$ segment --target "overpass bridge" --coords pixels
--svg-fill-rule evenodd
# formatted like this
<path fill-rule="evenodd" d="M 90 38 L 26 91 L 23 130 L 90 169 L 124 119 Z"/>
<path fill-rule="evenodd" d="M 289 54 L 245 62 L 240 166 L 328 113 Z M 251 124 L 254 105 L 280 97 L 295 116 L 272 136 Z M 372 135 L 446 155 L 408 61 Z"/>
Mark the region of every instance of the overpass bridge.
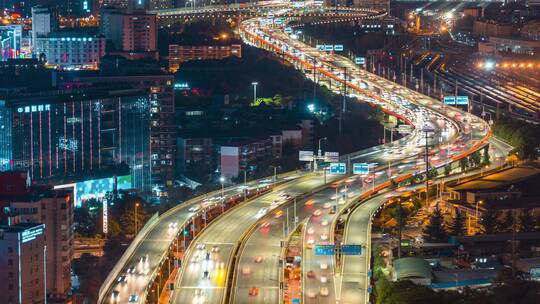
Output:
<path fill-rule="evenodd" d="M 308 18 L 335 19 L 360 20 L 363 19 L 376 19 L 387 15 L 386 11 L 382 11 L 368 8 L 342 7 L 307 6 L 299 8 L 295 8 L 288 2 L 258 2 L 261 4 L 236 4 L 209 6 L 197 8 L 181 8 L 154 10 L 149 12 L 157 14 L 158 18 L 161 23 L 199 19 L 232 19 L 239 18 L 243 19 L 259 17 L 278 18 Z"/>
<path fill-rule="evenodd" d="M 291 192 L 295 198 L 303 197 L 307 199 L 316 192 L 328 188 L 327 181 L 334 181 L 335 177 L 321 181 L 321 175 L 307 172 L 292 172 L 277 178 L 257 181 L 243 187 L 233 187 L 197 198 L 151 220 L 107 278 L 100 291 L 99 303 L 123 302 L 132 294 L 138 295 L 141 302 L 156 303 L 160 296 L 160 292 L 172 269 L 181 265 L 177 283 L 171 299 L 174 303 L 211 299 L 211 303 L 228 303 L 232 298 L 244 300 L 245 294 L 236 294 L 237 290 L 232 287 L 237 282 L 244 251 L 237 244 L 240 239 L 248 240 L 253 233 L 253 228 L 270 214 L 268 210 L 276 211 L 274 204 L 280 195 L 271 190 L 275 187 Z M 298 11 L 283 4 L 272 2 L 241 6 L 235 5 L 194 9 L 181 9 L 157 11 L 159 18 L 170 21 L 194 18 L 224 18 L 237 17 L 246 18 L 240 29 L 245 42 L 261 47 L 280 55 L 292 62 L 304 73 L 314 70 L 331 85 L 335 87 L 346 86 L 358 100 L 378 105 L 390 114 L 399 117 L 416 128 L 415 135 L 407 142 L 402 141 L 354 154 L 353 157 L 364 157 L 366 152 L 372 158 L 388 159 L 390 153 L 406 153 L 396 159 L 406 160 L 399 174 L 391 178 L 398 181 L 405 180 L 422 171 L 421 150 L 422 128 L 425 123 L 433 125 L 439 134 L 446 132 L 446 143 L 436 143 L 430 153 L 439 157 L 439 145 L 455 145 L 456 149 L 440 158 L 442 163 L 454 162 L 483 147 L 491 137 L 489 126 L 483 121 L 461 111 L 442 106 L 439 102 L 357 68 L 346 58 L 337 57 L 330 60 L 327 55 L 297 41 L 281 32 L 282 27 L 268 31 L 260 20 L 279 17 L 290 18 L 312 17 L 348 21 L 348 18 L 382 18 L 386 13 L 356 9 L 316 8 Z M 202 246 L 208 244 L 224 251 L 218 255 L 221 262 L 212 264 L 212 280 L 201 281 L 200 272 L 192 261 L 201 259 L 194 245 Z M 373 193 L 393 184 L 389 177 L 373 178 Z M 271 287 L 273 301 L 281 297 L 279 285 Z M 260 270 L 262 274 L 277 265 L 269 264 Z M 260 218 L 256 217 L 257 210 L 266 210 Z M 206 229 L 209 219 L 217 221 Z M 349 69 L 349 78 L 340 71 Z M 264 302 L 264 298 L 260 297 L 253 303 Z M 252 198 L 242 197 L 245 190 Z M 126 276 L 130 276 L 127 283 L 122 281 Z M 289 200 L 284 206 L 290 206 L 293 200 Z M 314 73 L 310 77 L 319 82 Z M 192 245 L 187 246 L 189 241 L 193 241 Z"/>

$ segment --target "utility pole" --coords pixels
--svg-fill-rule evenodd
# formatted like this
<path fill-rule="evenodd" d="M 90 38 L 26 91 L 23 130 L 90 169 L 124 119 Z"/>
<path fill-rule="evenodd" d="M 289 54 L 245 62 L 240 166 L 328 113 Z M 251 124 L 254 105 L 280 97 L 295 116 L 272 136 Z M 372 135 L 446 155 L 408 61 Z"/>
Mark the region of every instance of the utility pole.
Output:
<path fill-rule="evenodd" d="M 313 83 L 314 81 L 313 88 L 313 102 L 317 101 L 316 100 L 316 89 L 317 83 L 316 66 L 316 61 L 314 57 L 313 59 Z"/>
<path fill-rule="evenodd" d="M 347 87 L 346 83 L 347 79 L 347 69 L 345 66 L 344 70 L 344 74 L 343 91 L 343 96 L 342 101 L 340 114 L 339 119 L 339 136 L 341 136 L 342 132 L 342 126 L 344 113 L 346 109 L 346 101 Z"/>
<path fill-rule="evenodd" d="M 397 205 L 398 221 L 398 259 L 401 258 L 401 249 L 402 231 L 402 212 L 401 201 L 399 198 L 397 201 L 398 207 Z"/>
<path fill-rule="evenodd" d="M 512 277 L 514 278 L 516 274 L 516 224 L 517 216 L 516 209 L 512 209 L 512 257 Z"/>
<path fill-rule="evenodd" d="M 433 128 L 428 125 L 425 125 L 422 130 L 425 134 L 425 162 L 426 180 L 425 184 L 426 192 L 426 205 L 428 205 L 429 201 L 429 160 L 428 139 L 428 133 L 432 132 L 435 130 Z"/>

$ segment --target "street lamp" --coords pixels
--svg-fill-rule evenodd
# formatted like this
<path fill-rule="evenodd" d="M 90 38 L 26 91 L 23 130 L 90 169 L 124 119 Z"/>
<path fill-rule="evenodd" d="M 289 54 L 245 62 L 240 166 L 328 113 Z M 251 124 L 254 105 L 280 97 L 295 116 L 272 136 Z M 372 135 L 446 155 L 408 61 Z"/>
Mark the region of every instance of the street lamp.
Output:
<path fill-rule="evenodd" d="M 321 142 L 324 140 L 327 140 L 327 137 L 323 137 L 318 140 L 318 150 L 317 157 L 314 157 L 314 171 L 317 171 L 317 163 L 318 159 L 322 158 Z"/>
<path fill-rule="evenodd" d="M 253 102 L 255 103 L 257 98 L 256 89 L 256 88 L 258 84 L 258 82 L 252 82 L 253 87 L 253 91 L 254 95 Z"/>
<path fill-rule="evenodd" d="M 221 196 L 222 204 L 221 202 L 222 208 L 222 214 L 224 211 L 224 205 L 225 201 L 224 192 L 224 185 L 225 179 L 222 175 L 219 180 L 220 180 L 221 186 Z"/>

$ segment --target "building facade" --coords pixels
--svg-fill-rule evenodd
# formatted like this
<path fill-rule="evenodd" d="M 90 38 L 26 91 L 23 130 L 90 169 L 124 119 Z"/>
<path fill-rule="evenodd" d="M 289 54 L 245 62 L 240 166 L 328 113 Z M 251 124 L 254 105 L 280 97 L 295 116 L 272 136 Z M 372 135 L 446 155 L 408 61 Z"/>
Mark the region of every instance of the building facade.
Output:
<path fill-rule="evenodd" d="M 91 90 L 75 95 L 68 90 L 51 96 L 5 100 L 0 107 L 0 111 L 4 126 L 0 131 L 5 145 L 0 148 L 0 154 L 4 164 L 4 169 L 27 170 L 33 179 L 44 179 L 73 176 L 92 175 L 122 163 L 130 166 L 135 188 L 149 191 L 151 178 L 150 159 L 150 113 L 151 103 L 156 101 L 147 90 L 134 90 L 120 93 Z"/>
<path fill-rule="evenodd" d="M 126 13 L 122 11 L 113 9 L 107 9 L 102 11 L 101 16 L 100 29 L 104 36 L 113 43 L 116 49 L 120 51 L 141 52 L 155 52 L 157 49 L 157 18 L 155 14 L 148 14 L 144 12 L 138 12 Z"/>
<path fill-rule="evenodd" d="M 8 59 L 15 59 L 21 57 L 21 50 L 23 46 L 22 35 L 23 28 L 22 25 L 9 25 L 5 26 L 0 26 L 0 61 L 4 61 Z"/>
<path fill-rule="evenodd" d="M 174 70 L 179 68 L 180 65 L 184 62 L 195 60 L 223 59 L 228 57 L 235 56 L 241 59 L 241 45 L 234 44 L 227 46 L 195 46 L 173 45 L 169 45 L 169 68 Z"/>
<path fill-rule="evenodd" d="M 220 160 L 221 176 L 225 177 L 228 181 L 237 177 L 242 172 L 249 172 L 258 170 L 262 166 L 267 165 L 267 163 L 271 161 L 273 153 L 272 139 L 268 137 L 266 138 L 235 141 L 229 141 L 221 144 L 220 149 Z"/>
<path fill-rule="evenodd" d="M 46 36 L 53 31 L 57 30 L 58 25 L 56 16 L 53 11 L 46 7 L 41 6 L 32 7 L 32 46 L 36 47 L 35 44 L 37 37 L 41 37 Z"/>
<path fill-rule="evenodd" d="M 44 224 L 43 232 L 45 240 L 46 268 L 47 281 L 42 281 L 46 286 L 48 297 L 61 299 L 66 297 L 71 287 L 71 266 L 74 250 L 74 203 L 72 193 L 64 190 L 54 190 L 49 186 L 39 187 L 30 185 L 30 179 L 26 172 L 18 171 L 0 173 L 0 181 L 2 185 L 0 189 L 0 203 L 4 209 L 8 209 L 10 214 L 15 215 L 20 223 Z"/>
<path fill-rule="evenodd" d="M 45 287 L 46 276 L 45 275 L 45 236 L 43 232 L 45 228 L 43 224 L 23 223 L 12 225 L 0 225 L 0 270 L 0 280 L 3 282 L 0 285 L 0 302 L 8 304 L 24 304 L 29 303 L 33 304 L 44 303 L 46 298 Z"/>
<path fill-rule="evenodd" d="M 105 55 L 106 40 L 103 36 L 90 34 L 85 32 L 77 31 L 70 32 L 56 32 L 50 33 L 46 36 L 36 37 L 34 48 L 36 56 L 44 56 L 48 65 L 66 68 L 80 68 L 97 69 L 101 58 Z"/>

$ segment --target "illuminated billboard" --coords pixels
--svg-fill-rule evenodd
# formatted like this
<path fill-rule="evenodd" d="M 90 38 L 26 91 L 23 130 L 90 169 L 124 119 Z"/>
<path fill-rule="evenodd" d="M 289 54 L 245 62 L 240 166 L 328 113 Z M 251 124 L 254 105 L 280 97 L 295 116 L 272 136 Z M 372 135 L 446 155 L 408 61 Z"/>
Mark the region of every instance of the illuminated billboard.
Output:
<path fill-rule="evenodd" d="M 75 206 L 80 208 L 85 201 L 92 199 L 103 200 L 108 192 L 112 192 L 115 188 L 115 177 L 106 177 L 108 178 L 94 179 L 75 183 L 59 185 L 54 186 L 54 189 L 73 188 L 73 191 L 75 199 Z M 119 190 L 133 188 L 131 175 L 116 176 L 116 189 Z"/>

